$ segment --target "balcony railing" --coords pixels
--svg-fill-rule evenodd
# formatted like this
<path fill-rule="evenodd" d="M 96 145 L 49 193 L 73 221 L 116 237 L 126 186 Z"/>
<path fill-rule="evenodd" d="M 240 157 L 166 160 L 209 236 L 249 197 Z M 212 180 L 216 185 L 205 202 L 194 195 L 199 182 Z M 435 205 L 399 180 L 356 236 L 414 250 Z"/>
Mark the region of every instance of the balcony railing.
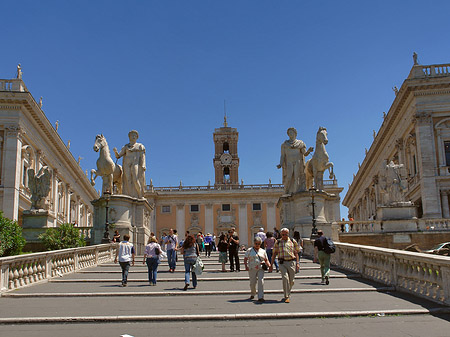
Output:
<path fill-rule="evenodd" d="M 147 185 L 147 191 L 151 192 L 155 191 L 160 192 L 166 192 L 189 191 L 206 191 L 213 190 L 217 191 L 222 190 L 239 190 L 237 189 L 246 190 L 252 190 L 275 189 L 283 189 L 283 184 L 250 184 L 246 185 L 242 184 L 223 184 L 196 186 L 182 186 L 184 185 L 165 187 L 156 187 L 152 185 Z M 336 178 L 333 180 L 325 180 L 323 181 L 325 189 L 338 186 Z"/>
<path fill-rule="evenodd" d="M 439 77 L 450 76 L 450 64 L 440 64 L 436 65 L 418 65 L 414 66 L 411 73 L 410 74 L 409 78 L 424 78 Z"/>
<path fill-rule="evenodd" d="M 383 226 L 383 221 L 372 220 L 370 221 L 343 221 L 333 222 L 333 227 L 342 234 L 350 234 L 381 233 L 386 232 Z M 429 231 L 445 231 L 450 230 L 450 219 L 412 219 L 406 221 L 411 222 L 415 222 L 416 226 L 416 231 L 428 232 Z"/>
<path fill-rule="evenodd" d="M 8 80 L 4 79 L 0 79 L 0 91 L 13 91 L 24 92 L 28 91 L 23 81 L 19 79 L 12 79 Z"/>

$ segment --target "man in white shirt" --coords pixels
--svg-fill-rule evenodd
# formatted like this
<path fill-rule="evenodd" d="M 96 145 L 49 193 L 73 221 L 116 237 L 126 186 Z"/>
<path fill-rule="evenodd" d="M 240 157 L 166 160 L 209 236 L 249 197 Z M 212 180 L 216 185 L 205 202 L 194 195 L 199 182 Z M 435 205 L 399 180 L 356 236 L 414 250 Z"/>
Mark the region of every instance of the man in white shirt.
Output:
<path fill-rule="evenodd" d="M 135 250 L 133 244 L 129 242 L 130 236 L 126 233 L 123 238 L 123 241 L 119 243 L 119 247 L 116 250 L 116 254 L 114 262 L 117 263 L 118 260 L 122 270 L 122 285 L 124 288 L 127 284 L 128 273 L 130 266 L 130 261 L 132 266 L 134 266 L 135 260 Z"/>
<path fill-rule="evenodd" d="M 174 272 L 176 267 L 176 250 L 175 250 L 178 246 L 178 241 L 177 230 L 175 229 L 170 229 L 169 234 L 166 238 L 165 242 L 167 249 L 167 255 L 169 267 L 169 272 Z"/>

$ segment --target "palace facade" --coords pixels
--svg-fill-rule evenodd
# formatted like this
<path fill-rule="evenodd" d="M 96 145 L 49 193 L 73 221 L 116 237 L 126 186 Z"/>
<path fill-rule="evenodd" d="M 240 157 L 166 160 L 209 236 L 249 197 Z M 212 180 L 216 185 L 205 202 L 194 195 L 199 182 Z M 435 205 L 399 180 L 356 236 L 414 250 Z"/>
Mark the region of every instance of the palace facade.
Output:
<path fill-rule="evenodd" d="M 71 153 L 45 115 L 42 109 L 42 105 L 35 101 L 19 75 L 17 79 L 7 80 L 0 79 L 0 208 L 6 217 L 17 221 L 22 226 L 23 212 L 31 209 L 31 196 L 27 171 L 32 168 L 37 174 L 42 167 L 47 166 L 51 174 L 50 193 L 47 201 L 48 207 L 48 225 L 55 227 L 63 223 L 73 223 L 79 226 L 92 226 L 93 208 L 90 201 L 99 197 L 92 185 Z"/>
<path fill-rule="evenodd" d="M 417 208 L 417 217 L 427 219 L 450 218 L 449 204 L 450 182 L 450 64 L 422 65 L 414 64 L 407 78 L 396 92 L 396 96 L 379 130 L 374 136 L 374 140 L 353 180 L 343 201 L 343 205 L 349 207 L 349 218 L 362 221 L 376 218 L 378 208 L 385 205 L 383 198 L 390 187 L 383 184 L 383 174 L 387 164 L 392 163 L 400 168 L 400 182 L 404 201 L 412 201 Z"/>

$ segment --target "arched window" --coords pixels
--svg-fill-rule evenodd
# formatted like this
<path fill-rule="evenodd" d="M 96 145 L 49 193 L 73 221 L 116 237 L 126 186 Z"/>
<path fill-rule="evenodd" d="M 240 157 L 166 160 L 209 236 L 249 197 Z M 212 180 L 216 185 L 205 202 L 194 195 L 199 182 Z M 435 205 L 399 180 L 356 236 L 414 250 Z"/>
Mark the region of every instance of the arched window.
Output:
<path fill-rule="evenodd" d="M 228 142 L 224 142 L 223 145 L 223 153 L 229 153 L 229 146 Z"/>

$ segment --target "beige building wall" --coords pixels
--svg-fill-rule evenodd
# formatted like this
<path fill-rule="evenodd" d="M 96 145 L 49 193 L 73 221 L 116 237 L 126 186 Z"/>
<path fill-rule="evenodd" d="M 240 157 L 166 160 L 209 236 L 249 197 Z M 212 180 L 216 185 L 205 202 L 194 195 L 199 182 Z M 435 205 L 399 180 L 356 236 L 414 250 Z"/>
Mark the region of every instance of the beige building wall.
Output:
<path fill-rule="evenodd" d="M 365 158 L 354 178 L 344 199 L 343 204 L 349 208 L 349 216 L 357 220 L 367 220 L 375 215 L 377 208 L 385 204 L 386 188 L 383 184 L 383 170 L 385 165 L 391 161 L 403 165 L 402 173 L 406 187 L 405 194 L 405 200 L 414 202 L 418 209 L 418 216 L 425 218 L 449 218 L 449 206 L 448 195 L 450 191 L 450 165 L 445 156 L 450 152 L 450 64 L 425 66 L 414 65 L 408 77 L 402 85 L 383 121 Z"/>

